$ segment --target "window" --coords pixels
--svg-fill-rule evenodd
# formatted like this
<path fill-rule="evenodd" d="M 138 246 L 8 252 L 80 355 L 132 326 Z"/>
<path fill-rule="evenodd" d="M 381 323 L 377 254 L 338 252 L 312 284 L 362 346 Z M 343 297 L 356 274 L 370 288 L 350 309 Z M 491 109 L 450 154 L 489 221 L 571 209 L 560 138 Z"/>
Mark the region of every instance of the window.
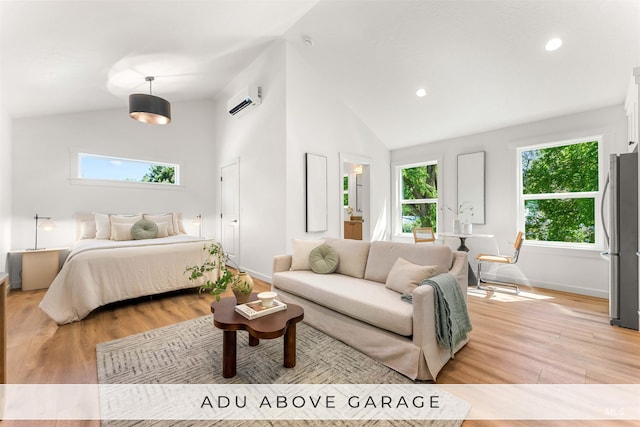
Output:
<path fill-rule="evenodd" d="M 432 227 L 436 232 L 437 228 L 438 208 L 438 165 L 436 161 L 414 165 L 398 167 L 399 182 L 400 186 L 399 193 L 401 216 L 401 233 L 411 233 L 415 227 Z"/>
<path fill-rule="evenodd" d="M 348 175 L 344 175 L 343 178 L 343 206 L 348 208 L 349 204 L 349 179 Z"/>
<path fill-rule="evenodd" d="M 147 183 L 152 184 L 175 185 L 179 185 L 179 166 L 175 164 L 103 156 L 90 154 L 78 153 L 78 179 L 95 180 L 116 181 L 128 183 Z"/>
<path fill-rule="evenodd" d="M 571 246 L 585 246 L 596 245 L 599 240 L 599 213 L 596 207 L 600 199 L 600 137 L 520 148 L 518 151 L 520 164 L 520 224 L 524 229 L 526 240 L 544 242 L 552 245 Z"/>

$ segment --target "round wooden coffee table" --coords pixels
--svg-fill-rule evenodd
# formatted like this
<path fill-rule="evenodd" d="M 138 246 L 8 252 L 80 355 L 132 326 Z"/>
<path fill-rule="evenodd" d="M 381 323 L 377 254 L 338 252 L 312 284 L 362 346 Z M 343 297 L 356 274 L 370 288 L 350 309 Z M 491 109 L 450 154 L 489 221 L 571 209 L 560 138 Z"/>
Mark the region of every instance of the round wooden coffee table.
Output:
<path fill-rule="evenodd" d="M 272 339 L 284 336 L 284 360 L 283 364 L 287 369 L 296 366 L 296 324 L 304 318 L 304 312 L 301 306 L 287 303 L 287 309 L 255 319 L 250 320 L 235 312 L 236 301 L 235 297 L 227 297 L 211 303 L 211 311 L 214 315 L 213 324 L 223 331 L 223 378 L 230 378 L 236 375 L 236 353 L 237 330 L 244 330 L 248 331 L 249 345 L 254 346 L 258 345 L 260 339 Z M 257 293 L 252 293 L 250 301 L 257 300 Z"/>

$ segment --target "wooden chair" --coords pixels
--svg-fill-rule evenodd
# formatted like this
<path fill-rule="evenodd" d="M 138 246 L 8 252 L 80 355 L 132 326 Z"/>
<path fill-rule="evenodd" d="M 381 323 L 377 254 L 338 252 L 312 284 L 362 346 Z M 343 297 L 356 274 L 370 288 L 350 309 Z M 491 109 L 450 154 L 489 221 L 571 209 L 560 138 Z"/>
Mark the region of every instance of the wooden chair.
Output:
<path fill-rule="evenodd" d="M 435 242 L 435 235 L 432 227 L 418 227 L 413 229 L 414 243 L 430 242 Z"/>
<path fill-rule="evenodd" d="M 486 254 L 480 254 L 475 257 L 478 263 L 477 286 L 478 289 L 487 290 L 487 288 L 482 286 L 483 283 L 489 283 L 506 286 L 514 287 L 517 295 L 520 291 L 518 285 L 506 282 L 498 281 L 485 281 L 482 277 L 482 263 L 492 263 L 513 264 L 517 263 L 521 247 L 524 240 L 524 233 L 519 231 L 514 243 L 514 247 L 515 251 L 513 256 L 494 255 Z"/>

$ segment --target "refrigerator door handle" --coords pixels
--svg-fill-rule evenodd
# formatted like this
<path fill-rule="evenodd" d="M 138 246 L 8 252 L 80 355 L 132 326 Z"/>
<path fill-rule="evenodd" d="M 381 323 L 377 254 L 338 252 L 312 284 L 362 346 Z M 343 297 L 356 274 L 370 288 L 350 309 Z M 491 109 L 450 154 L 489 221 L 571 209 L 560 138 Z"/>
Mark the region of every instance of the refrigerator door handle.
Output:
<path fill-rule="evenodd" d="M 601 216 L 601 220 L 607 248 L 609 245 L 609 240 L 610 240 L 605 217 L 605 206 L 606 196 L 608 188 L 610 181 L 610 177 L 608 173 L 607 175 L 602 195 L 600 210 Z"/>

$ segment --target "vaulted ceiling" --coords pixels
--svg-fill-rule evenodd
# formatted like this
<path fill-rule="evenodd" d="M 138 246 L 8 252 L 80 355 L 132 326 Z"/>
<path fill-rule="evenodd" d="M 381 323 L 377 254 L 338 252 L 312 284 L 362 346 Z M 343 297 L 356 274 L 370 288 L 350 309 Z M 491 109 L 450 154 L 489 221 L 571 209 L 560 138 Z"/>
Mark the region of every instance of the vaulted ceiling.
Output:
<path fill-rule="evenodd" d="M 126 107 L 128 93 L 148 91 L 144 76 L 155 75 L 154 93 L 173 101 L 212 98 L 273 39 L 286 38 L 327 81 L 350 108 L 391 149 L 424 143 L 611 105 L 622 104 L 633 67 L 640 66 L 640 2 L 633 0 L 506 0 L 484 1 L 405 0 L 313 1 L 295 0 L 203 1 L 0 1 L 0 101 L 12 118 Z M 552 37 L 560 37 L 564 43 L 557 51 L 547 52 L 543 46 Z M 418 87 L 427 90 L 424 98 L 414 95 Z"/>

